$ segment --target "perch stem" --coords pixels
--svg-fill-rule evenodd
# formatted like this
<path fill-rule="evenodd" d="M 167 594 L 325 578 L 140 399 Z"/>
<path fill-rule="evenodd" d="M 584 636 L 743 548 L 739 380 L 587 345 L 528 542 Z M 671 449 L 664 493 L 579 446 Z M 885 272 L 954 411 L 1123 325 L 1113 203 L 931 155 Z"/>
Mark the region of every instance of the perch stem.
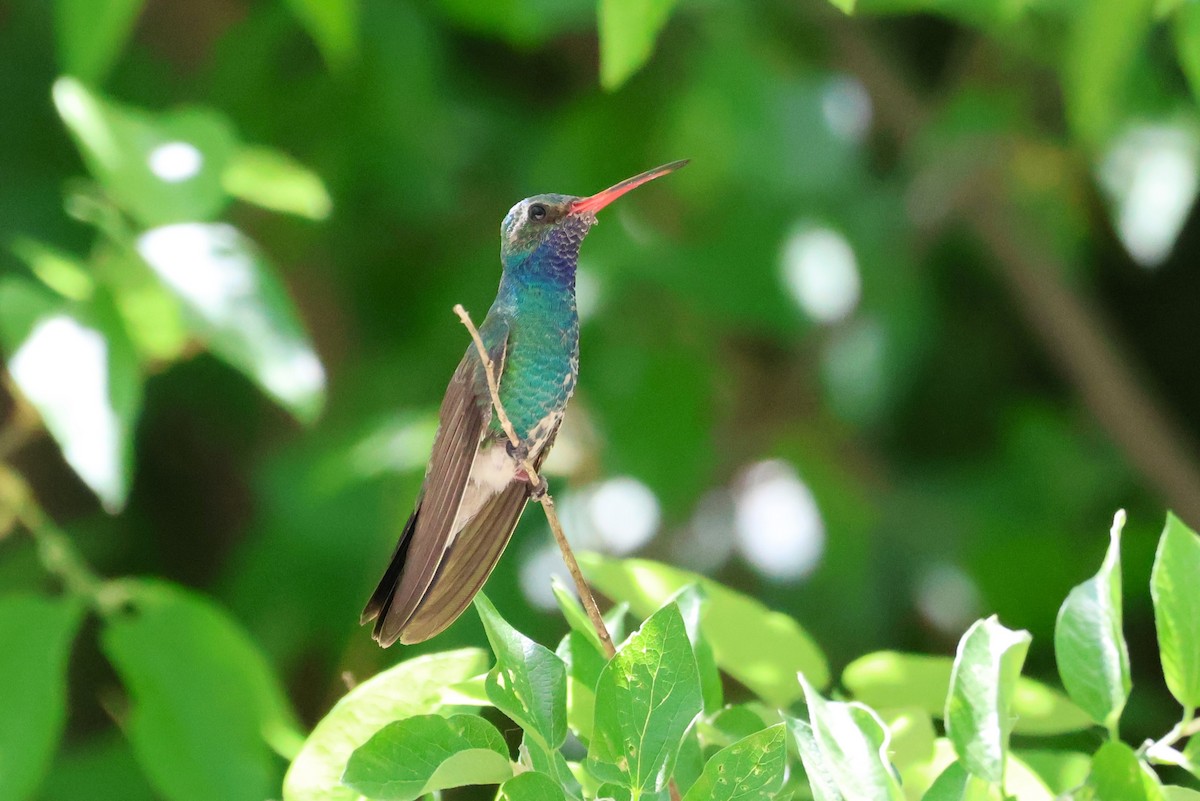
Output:
<path fill-rule="evenodd" d="M 584 608 L 609 658 L 615 655 L 615 648 L 589 585 L 583 575 L 561 525 L 552 496 L 530 458 L 526 457 L 521 464 L 532 486 L 544 489 L 535 499 L 541 504 L 550 528 L 573 580 Z M 502 404 L 494 365 L 480 336 L 468 313 L 461 304 L 456 304 L 454 310 L 462 323 L 468 330 L 483 365 L 492 404 L 502 428 L 514 448 L 520 452 L 522 444 Z"/>

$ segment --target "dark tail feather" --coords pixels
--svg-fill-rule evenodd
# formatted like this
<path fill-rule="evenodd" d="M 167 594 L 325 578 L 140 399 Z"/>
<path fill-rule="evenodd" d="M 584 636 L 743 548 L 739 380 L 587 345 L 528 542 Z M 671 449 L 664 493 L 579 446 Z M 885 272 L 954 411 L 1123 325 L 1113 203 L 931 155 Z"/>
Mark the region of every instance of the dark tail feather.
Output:
<path fill-rule="evenodd" d="M 374 634 L 378 640 L 381 625 L 387 616 L 387 612 L 397 587 L 407 556 L 416 522 L 420 509 L 419 505 L 411 515 L 405 525 L 386 571 L 362 612 L 360 619 L 360 625 L 377 619 Z"/>

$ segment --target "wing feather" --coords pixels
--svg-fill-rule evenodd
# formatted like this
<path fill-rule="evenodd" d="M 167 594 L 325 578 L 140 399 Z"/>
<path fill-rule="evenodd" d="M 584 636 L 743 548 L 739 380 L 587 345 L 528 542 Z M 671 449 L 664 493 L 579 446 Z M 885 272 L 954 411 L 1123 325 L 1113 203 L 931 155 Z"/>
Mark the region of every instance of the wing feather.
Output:
<path fill-rule="evenodd" d="M 494 496 L 456 537 L 443 562 L 428 593 L 407 623 L 401 635 L 401 642 L 408 644 L 424 641 L 441 632 L 459 617 L 485 583 L 500 558 L 526 506 L 531 489 L 526 482 L 516 481 Z"/>
<path fill-rule="evenodd" d="M 531 488 L 526 481 L 516 480 L 494 496 L 455 538 L 425 598 L 409 620 L 401 636 L 401 641 L 406 644 L 421 642 L 435 636 L 449 626 L 463 612 L 483 586 L 498 563 L 529 500 Z M 538 455 L 534 466 L 539 470 L 557 435 L 556 429 Z"/>
<path fill-rule="evenodd" d="M 486 388 L 480 389 L 480 362 L 474 350 L 469 349 L 451 379 L 439 413 L 440 426 L 436 435 L 419 509 L 395 589 L 380 613 L 374 636 L 385 647 L 398 639 L 428 591 L 443 559 L 466 488 L 473 463 L 492 412 Z M 504 345 L 503 339 L 491 355 L 499 370 L 503 369 Z"/>

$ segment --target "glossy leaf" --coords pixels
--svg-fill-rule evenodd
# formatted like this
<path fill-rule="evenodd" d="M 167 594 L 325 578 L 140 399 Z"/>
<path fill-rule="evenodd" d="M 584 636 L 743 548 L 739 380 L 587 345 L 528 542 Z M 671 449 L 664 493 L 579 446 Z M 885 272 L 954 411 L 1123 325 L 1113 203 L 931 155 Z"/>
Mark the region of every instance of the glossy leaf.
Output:
<path fill-rule="evenodd" d="M 313 422 L 324 403 L 325 373 L 281 281 L 250 240 L 227 224 L 182 223 L 148 230 L 137 239 L 137 251 L 170 291 L 178 297 L 189 314 L 193 330 L 216 355 L 246 375 L 302 422 Z"/>
<path fill-rule="evenodd" d="M 997 801 L 997 797 L 987 782 L 967 772 L 961 762 L 954 762 L 940 774 L 923 797 L 923 801 Z"/>
<path fill-rule="evenodd" d="M 701 776 L 684 797 L 684 801 L 746 801 L 775 797 L 783 785 L 786 769 L 786 734 L 784 724 L 780 723 L 749 736 L 721 750 L 708 761 Z"/>
<path fill-rule="evenodd" d="M 485 688 L 493 704 L 520 725 L 526 732 L 538 737 L 547 748 L 556 749 L 564 742 L 567 731 L 566 698 L 566 667 L 560 658 L 550 650 L 526 637 L 508 624 L 485 596 L 476 595 L 475 604 L 496 658 L 496 664 L 488 676 Z"/>
<path fill-rule="evenodd" d="M 1200 706 L 1200 591 L 1200 537 L 1173 514 L 1169 514 L 1158 546 L 1151 578 L 1151 591 L 1164 676 L 1167 686 L 1178 701 L 1186 707 L 1193 708 Z"/>
<path fill-rule="evenodd" d="M 787 724 L 796 744 L 814 801 L 845 801 L 839 788 L 831 766 L 824 756 L 817 742 L 813 728 L 808 722 L 797 719 L 788 719 Z"/>
<path fill-rule="evenodd" d="M 1064 60 L 1063 83 L 1068 119 L 1077 135 L 1092 146 L 1101 146 L 1117 125 L 1123 97 L 1129 90 L 1129 75 L 1140 48 L 1150 29 L 1153 0 L 1129 0 L 1115 3 L 1085 3 L 1078 7 Z"/>
<path fill-rule="evenodd" d="M 1038 775 L 1053 794 L 1064 794 L 1084 784 L 1090 769 L 1090 755 L 1078 752 L 1050 750 L 1020 750 L 1013 753 L 1032 771 Z"/>
<path fill-rule="evenodd" d="M 64 458 L 111 512 L 123 507 L 130 483 L 132 434 L 141 402 L 141 385 L 136 356 L 121 323 L 106 298 L 97 297 L 86 304 L 69 304 L 23 279 L 10 278 L 0 282 L 0 343 L 4 347 L 9 374 L 61 447 Z"/>
<path fill-rule="evenodd" d="M 504 782 L 499 789 L 498 798 L 502 801 L 566 801 L 567 797 L 558 783 L 544 774 L 530 771 L 520 774 Z"/>
<path fill-rule="evenodd" d="M 469 648 L 414 657 L 380 673 L 355 687 L 335 705 L 316 726 L 293 761 L 284 780 L 283 801 L 355 801 L 358 795 L 340 783 L 350 754 L 384 726 L 396 720 L 435 712 L 442 708 L 443 686 L 468 679 L 487 667 L 488 655 L 480 649 Z"/>
<path fill-rule="evenodd" d="M 601 780 L 626 782 L 635 791 L 659 792 L 664 789 L 670 776 L 684 735 L 702 709 L 703 699 L 695 659 L 683 619 L 677 607 L 671 604 L 654 613 L 624 644 L 602 673 L 596 689 L 596 713 L 588 756 L 588 768 Z"/>
<path fill-rule="evenodd" d="M 651 57 L 657 37 L 667 22 L 677 0 L 599 0 L 600 78 L 603 87 L 610 90 L 616 89 L 641 68 Z"/>
<path fill-rule="evenodd" d="M 841 682 L 855 698 L 873 707 L 917 707 L 939 718 L 943 717 L 952 674 L 954 661 L 947 657 L 884 651 L 868 654 L 853 661 L 842 674 Z M 1060 692 L 1038 681 L 1025 677 L 1020 677 L 1012 701 L 1015 734 L 1049 735 L 1081 730 L 1093 724 L 1090 717 Z"/>
<path fill-rule="evenodd" d="M 94 84 L 102 83 L 120 54 L 134 27 L 145 0 L 55 0 L 55 29 L 58 51 L 58 58 L 62 72 Z"/>
<path fill-rule="evenodd" d="M 863 704 L 831 701 L 824 699 L 816 689 L 801 676 L 800 682 L 804 690 L 810 718 L 809 723 L 817 752 L 804 762 L 807 771 L 810 761 L 820 760 L 818 770 L 825 775 L 825 783 L 831 784 L 845 801 L 900 801 L 904 796 L 888 761 L 889 741 L 888 731 L 875 713 Z"/>
<path fill-rule="evenodd" d="M 607 661 L 591 640 L 573 629 L 560 642 L 556 652 L 566 665 L 571 676 L 590 690 L 594 690 L 597 680 Z"/>
<path fill-rule="evenodd" d="M 913 708 L 881 709 L 878 714 L 888 730 L 889 742 L 888 759 L 899 774 L 903 792 L 908 799 L 918 799 L 932 783 L 936 775 L 935 761 L 937 736 L 930 715 L 923 710 Z"/>
<path fill-rule="evenodd" d="M 825 657 L 805 630 L 789 616 L 768 609 L 755 599 L 697 574 L 652 561 L 639 559 L 613 560 L 594 554 L 580 554 L 580 563 L 588 577 L 598 589 L 611 598 L 629 602 L 636 614 L 649 615 L 673 594 L 689 584 L 699 585 L 706 600 L 701 626 L 719 667 L 755 692 L 766 702 L 779 706 L 786 706 L 802 696 L 795 679 L 796 672 L 804 673 L 809 682 L 819 688 L 827 685 L 830 677 Z M 763 648 L 762 643 L 771 643 L 771 648 Z"/>
<path fill-rule="evenodd" d="M 1088 779 L 1088 786 L 1094 793 L 1096 801 L 1162 801 L 1163 795 L 1160 783 L 1153 771 L 1143 765 L 1129 746 L 1119 741 L 1108 741 L 1093 756 L 1091 774 Z"/>
<path fill-rule="evenodd" d="M 710 713 L 719 710 L 723 703 L 723 690 L 722 683 L 711 647 L 704 634 L 702 624 L 705 600 L 702 589 L 697 585 L 688 585 L 673 596 L 671 601 L 677 605 L 684 620 L 696 659 L 703 693 L 705 711 Z"/>
<path fill-rule="evenodd" d="M 369 798 L 384 801 L 413 801 L 426 794 L 449 788 L 483 784 L 499 784 L 513 775 L 506 744 L 500 732 L 483 718 L 473 715 L 460 714 L 447 718 L 436 715 L 413 716 L 387 725 L 354 751 L 349 760 L 343 782 L 352 789 Z"/>
<path fill-rule="evenodd" d="M 1027 632 L 1008 630 L 993 617 L 975 623 L 961 638 L 955 660 L 945 716 L 947 734 L 967 771 L 990 783 L 1003 786 L 1012 724 L 1012 707 L 1019 676 L 1031 638 Z"/>
<path fill-rule="evenodd" d="M 332 201 L 320 177 L 279 151 L 258 147 L 241 147 L 233 153 L 221 176 L 222 186 L 228 194 L 264 208 L 317 220 L 326 219 L 332 210 Z"/>
<path fill-rule="evenodd" d="M 277 791 L 278 762 L 270 750 L 295 753 L 302 738 L 285 695 L 265 658 L 237 623 L 212 602 L 184 588 L 158 581 L 126 580 L 112 585 L 111 591 L 128 597 L 129 611 L 106 619 L 101 636 L 102 647 L 130 696 L 131 708 L 123 728 L 145 773 L 160 794 L 171 801 L 258 801 Z"/>
<path fill-rule="evenodd" d="M 52 599 L 29 595 L 0 595 L 0 710 L 0 798 L 22 801 L 33 797 L 48 769 L 63 733 L 67 715 L 67 665 L 74 637 L 82 619 L 82 603 L 72 599 Z"/>
<path fill-rule="evenodd" d="M 70 131 L 90 172 L 114 200 L 144 226 L 213 219 L 227 203 L 228 198 L 221 184 L 221 176 L 235 147 L 236 135 L 225 117 L 204 109 L 189 109 L 167 114 L 155 115 L 108 101 L 70 77 L 56 81 L 52 95 L 59 114 Z"/>
<path fill-rule="evenodd" d="M 1172 785 L 1161 787 L 1164 801 L 1200 801 L 1200 791 L 1184 787 Z"/>
<path fill-rule="evenodd" d="M 604 656 L 604 648 L 598 635 L 580 601 L 557 575 L 551 577 L 551 587 L 557 603 L 571 629 L 584 637 L 595 649 L 599 655 Z"/>
<path fill-rule="evenodd" d="M 88 300 L 95 292 L 95 283 L 85 264 L 73 256 L 41 242 L 25 238 L 18 238 L 12 245 L 12 250 L 46 286 L 66 298 L 73 300 Z"/>
<path fill-rule="evenodd" d="M 1060 609 L 1055 630 L 1055 654 L 1063 684 L 1077 704 L 1089 714 L 1095 722 L 1107 727 L 1114 735 L 1131 688 L 1129 657 L 1122 627 L 1122 591 L 1120 549 L 1120 535 L 1126 518 L 1123 511 L 1116 515 L 1111 529 L 1109 547 L 1099 572 L 1092 578 L 1072 590 Z"/>

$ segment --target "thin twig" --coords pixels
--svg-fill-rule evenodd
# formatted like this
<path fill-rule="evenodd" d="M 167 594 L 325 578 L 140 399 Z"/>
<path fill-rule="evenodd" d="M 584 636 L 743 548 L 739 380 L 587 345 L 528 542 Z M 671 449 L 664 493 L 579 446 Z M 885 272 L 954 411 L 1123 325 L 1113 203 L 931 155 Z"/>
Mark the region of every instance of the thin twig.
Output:
<path fill-rule="evenodd" d="M 560 523 L 553 499 L 528 455 L 520 464 L 533 487 L 542 487 L 542 492 L 534 497 L 541 504 L 553 535 L 561 551 L 565 563 L 575 583 L 580 599 L 608 657 L 615 656 L 615 647 L 589 586 L 581 571 Z M 494 365 L 480 336 L 468 313 L 461 304 L 456 304 L 454 310 L 462 323 L 469 331 L 483 366 L 493 407 L 502 428 L 514 448 L 520 451 L 522 444 L 501 402 Z"/>

